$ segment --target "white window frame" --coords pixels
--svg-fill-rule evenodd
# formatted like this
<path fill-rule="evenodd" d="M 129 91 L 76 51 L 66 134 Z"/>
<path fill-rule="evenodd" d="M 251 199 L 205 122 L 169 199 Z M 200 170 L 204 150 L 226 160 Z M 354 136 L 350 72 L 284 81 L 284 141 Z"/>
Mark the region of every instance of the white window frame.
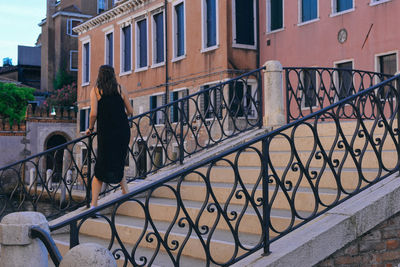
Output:
<path fill-rule="evenodd" d="M 156 126 L 161 126 L 165 125 L 165 122 L 166 118 L 164 118 L 164 123 L 158 123 L 161 121 L 159 121 L 162 117 L 163 113 L 160 109 L 160 111 L 157 111 L 157 119 L 155 124 L 153 125 Z M 162 103 L 164 92 L 155 93 L 149 96 L 154 96 L 158 99 L 160 96 L 161 100 Z M 164 103 L 163 103 L 160 105 L 158 105 L 158 101 L 157 100 L 157 105 L 155 109 L 159 108 L 159 107 L 164 105 Z M 153 107 L 150 107 L 150 111 L 151 109 Z"/>
<path fill-rule="evenodd" d="M 165 65 L 166 57 L 166 40 L 165 36 L 166 30 L 165 26 L 166 22 L 165 12 L 164 8 L 159 12 L 153 12 L 151 15 L 151 26 L 152 46 L 152 61 L 151 68 L 156 68 Z M 164 59 L 162 62 L 156 63 L 156 48 L 157 50 L 156 43 L 156 36 L 157 34 L 155 30 L 156 28 L 155 19 L 154 21 L 154 16 L 159 14 L 162 13 L 163 15 L 163 37 L 164 49 L 163 51 L 164 55 Z"/>
<path fill-rule="evenodd" d="M 254 20 L 255 22 L 253 23 L 254 27 L 254 45 L 250 45 L 240 44 L 236 43 L 236 14 L 235 12 L 236 0 L 232 0 L 232 38 L 233 36 L 232 43 L 232 47 L 237 48 L 248 49 L 252 50 L 256 50 L 257 48 L 257 30 L 256 15 L 257 17 L 256 2 L 258 0 L 252 0 L 253 2 L 253 8 Z"/>
<path fill-rule="evenodd" d="M 385 3 L 392 1 L 393 0 L 385 0 L 379 1 L 375 0 L 371 0 L 369 5 L 372 6 L 373 6 Z"/>
<path fill-rule="evenodd" d="M 149 22 L 147 14 L 146 16 L 136 20 L 135 23 L 135 71 L 133 72 L 138 72 L 147 70 L 149 67 Z M 140 43 L 139 44 L 140 39 L 138 23 L 139 22 L 144 20 L 146 20 L 146 39 L 147 53 L 146 58 L 147 56 L 147 65 L 143 67 L 139 67 L 140 59 L 140 51 L 139 47 Z"/>
<path fill-rule="evenodd" d="M 122 76 L 127 75 L 132 73 L 133 65 L 133 59 L 132 46 L 133 42 L 132 38 L 132 30 L 133 26 L 131 21 L 128 22 L 130 23 L 122 24 L 121 23 L 120 32 L 120 72 L 119 76 Z M 131 39 L 130 41 L 131 45 L 131 69 L 127 71 L 124 71 L 124 48 L 124 37 L 125 37 L 122 29 L 126 27 L 130 25 L 131 35 L 130 33 Z"/>
<path fill-rule="evenodd" d="M 78 71 L 79 67 L 78 69 L 78 65 L 76 68 L 72 68 L 72 55 L 73 53 L 77 53 L 77 60 L 78 58 L 78 50 L 70 50 L 70 65 L 69 63 L 70 67 L 69 70 L 72 71 Z"/>
<path fill-rule="evenodd" d="M 104 50 L 104 64 L 107 64 L 108 54 L 109 54 L 107 40 L 107 35 L 112 34 L 110 33 L 114 34 L 112 36 L 113 48 L 112 55 L 113 61 L 111 66 L 113 66 L 114 68 L 115 62 L 115 36 L 114 29 L 113 27 L 109 29 L 107 29 L 104 33 L 104 41 L 105 39 L 104 45 L 105 43 Z"/>
<path fill-rule="evenodd" d="M 68 35 L 72 37 L 77 37 L 78 35 L 73 32 L 72 23 L 74 21 L 79 21 L 80 23 L 84 21 L 83 20 L 74 18 L 68 18 L 67 21 L 67 31 L 66 29 L 67 35 Z"/>
<path fill-rule="evenodd" d="M 207 47 L 207 17 L 206 0 L 201 0 L 202 18 L 202 49 L 201 51 L 202 53 L 217 49 L 219 46 L 219 0 L 215 0 L 216 8 L 216 44 L 213 46 Z"/>
<path fill-rule="evenodd" d="M 271 15 L 270 17 L 271 11 L 271 1 L 273 0 L 266 0 L 266 25 L 267 33 L 274 33 L 279 32 L 284 30 L 285 26 L 285 0 L 282 0 L 282 27 L 278 29 L 272 31 L 271 28 Z"/>
<path fill-rule="evenodd" d="M 177 88 L 172 90 L 172 92 L 177 92 L 178 94 L 178 98 L 177 100 L 181 99 L 182 98 L 184 97 L 180 95 L 182 94 L 181 93 L 187 90 L 188 91 L 188 95 L 190 95 L 189 90 L 189 88 L 187 87 L 183 87 L 181 88 Z M 188 111 L 190 114 L 189 105 L 189 100 L 187 104 L 188 106 Z M 169 121 L 172 123 L 179 123 L 177 122 L 172 122 L 172 120 Z M 171 102 L 175 100 L 170 99 L 170 103 Z M 189 116 L 189 114 L 186 115 Z"/>
<path fill-rule="evenodd" d="M 375 72 L 380 72 L 380 65 L 379 58 L 383 56 L 391 55 L 392 54 L 396 54 L 396 68 L 398 73 L 399 71 L 399 57 L 398 50 L 391 50 L 393 51 L 389 51 L 377 54 L 374 55 L 375 64 Z M 377 78 L 379 77 L 375 77 L 375 84 L 382 82 Z"/>
<path fill-rule="evenodd" d="M 100 1 L 104 1 L 105 5 L 104 10 L 103 12 L 107 11 L 108 7 L 108 0 L 102 0 Z M 96 2 L 97 8 L 97 14 L 100 14 L 99 9 L 99 0 L 97 0 L 97 4 Z"/>
<path fill-rule="evenodd" d="M 298 0 L 298 22 L 297 26 L 301 26 L 316 22 L 320 20 L 320 13 L 319 6 L 320 8 L 319 0 L 317 0 L 317 17 L 314 19 L 313 19 L 306 21 L 302 21 L 302 0 Z"/>
<path fill-rule="evenodd" d="M 187 34 L 186 36 L 187 31 L 186 16 L 186 4 L 185 0 L 176 0 L 172 5 L 172 33 L 173 39 L 172 37 L 173 43 L 173 57 L 171 61 L 174 62 L 181 60 L 185 58 L 186 58 L 187 44 L 186 42 L 187 38 Z M 177 26 L 177 19 L 175 10 L 175 6 L 182 3 L 183 3 L 184 13 L 184 54 L 178 57 L 177 56 L 177 42 L 176 38 Z"/>
<path fill-rule="evenodd" d="M 333 62 L 333 68 L 338 68 L 339 63 L 340 64 L 347 63 L 351 62 L 352 64 L 352 69 L 356 69 L 355 64 L 354 58 L 349 58 L 351 59 L 345 59 Z M 333 76 L 333 81 L 336 88 L 338 87 L 339 81 L 339 77 L 337 72 L 335 72 Z M 339 100 L 338 96 L 335 97 L 335 102 L 338 102 Z M 353 77 L 353 84 L 354 82 L 354 75 Z"/>
<path fill-rule="evenodd" d="M 331 0 L 331 12 L 330 17 L 333 17 L 341 15 L 352 12 L 355 10 L 355 2 L 356 1 L 352 0 L 352 8 L 339 12 L 335 11 L 337 10 L 337 1 L 339 0 Z"/>
<path fill-rule="evenodd" d="M 87 112 L 90 108 L 90 106 L 85 106 L 80 109 L 80 111 L 85 111 L 85 126 L 83 131 L 80 131 L 80 133 L 85 133 L 85 132 L 89 127 L 90 119 L 89 112 Z M 79 124 L 79 128 L 80 128 L 81 122 Z M 80 113 L 79 115 L 79 120 L 80 118 Z M 80 130 L 82 129 L 78 129 Z"/>
<path fill-rule="evenodd" d="M 81 87 L 86 86 L 90 84 L 90 77 L 91 63 L 90 65 L 91 58 L 91 43 L 90 38 L 85 38 L 85 40 L 82 40 L 82 80 Z M 86 54 L 85 47 L 84 49 L 85 44 L 90 44 L 88 45 L 89 49 L 89 61 L 87 64 L 89 65 L 88 68 L 89 73 L 88 74 L 89 80 L 87 81 L 85 81 L 86 72 L 85 63 Z"/>

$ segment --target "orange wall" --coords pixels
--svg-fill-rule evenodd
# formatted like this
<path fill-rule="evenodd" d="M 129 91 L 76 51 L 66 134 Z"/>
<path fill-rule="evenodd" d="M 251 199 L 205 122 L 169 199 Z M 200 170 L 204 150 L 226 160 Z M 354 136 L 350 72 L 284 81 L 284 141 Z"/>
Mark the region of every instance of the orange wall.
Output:
<path fill-rule="evenodd" d="M 298 27 L 298 0 L 284 0 L 284 30 L 273 33 L 266 33 L 266 1 L 260 0 L 260 45 L 261 64 L 268 60 L 280 60 L 283 66 L 305 66 L 334 67 L 334 62 L 350 59 L 354 60 L 353 68 L 371 71 L 376 71 L 375 60 L 375 55 L 388 52 L 398 51 L 400 37 L 398 28 L 400 24 L 400 17 L 398 13 L 400 9 L 400 1 L 392 0 L 370 7 L 371 0 L 354 0 L 354 11 L 331 17 L 331 0 L 319 0 L 319 20 Z M 338 31 L 344 27 L 348 33 L 347 41 L 341 45 L 337 39 Z M 362 47 L 372 23 L 372 29 L 364 46 Z M 270 40 L 270 46 L 267 46 L 267 40 Z"/>

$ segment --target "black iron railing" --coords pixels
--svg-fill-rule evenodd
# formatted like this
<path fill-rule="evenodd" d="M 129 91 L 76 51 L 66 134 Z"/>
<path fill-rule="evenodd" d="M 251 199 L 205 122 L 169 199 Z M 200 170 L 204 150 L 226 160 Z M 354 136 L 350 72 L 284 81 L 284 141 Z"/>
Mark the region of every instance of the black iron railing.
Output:
<path fill-rule="evenodd" d="M 261 103 L 261 68 L 212 86 L 204 86 L 197 93 L 188 95 L 186 90 L 171 93 L 172 102 L 130 119 L 132 138 L 126 163 L 125 175 L 129 181 L 141 178 L 162 168 L 177 163 L 182 163 L 185 158 L 248 130 L 262 126 Z M 93 134 L 66 143 L 7 166 L 0 168 L 0 218 L 7 213 L 15 211 L 28 210 L 41 211 L 49 220 L 79 207 L 90 203 L 90 187 L 96 156 L 97 135 Z M 103 194 L 119 186 L 105 188 Z"/>
<path fill-rule="evenodd" d="M 338 101 L 376 84 L 392 76 L 380 73 L 351 69 L 329 68 L 321 68 L 285 67 L 286 92 L 287 122 L 293 121 L 333 104 Z M 355 114 L 353 114 L 351 109 L 344 108 L 339 116 L 343 119 L 351 119 L 355 118 Z M 362 115 L 367 115 L 366 111 L 361 110 Z"/>
<path fill-rule="evenodd" d="M 232 264 L 262 248 L 267 254 L 271 243 L 395 172 L 399 170 L 400 145 L 399 140 L 399 105 L 400 97 L 398 88 L 399 74 L 368 89 L 360 91 L 318 111 L 204 161 L 144 186 L 99 207 L 52 226 L 51 231 L 70 226 L 70 245 L 74 246 L 90 234 L 91 222 L 102 226 L 101 231 L 108 234 L 101 237 L 116 258 L 126 265 L 141 266 L 161 265 L 186 266 L 192 264 L 188 257 L 201 258 L 205 266 L 215 265 L 224 266 Z M 196 180 L 199 206 L 194 212 L 188 185 Z M 161 218 L 155 208 L 157 203 L 168 201 L 170 208 Z M 100 215 L 94 222 L 90 217 L 93 213 L 112 207 L 112 214 Z M 217 174 L 221 168 L 230 181 L 224 186 L 217 183 L 220 178 Z M 354 117 L 353 123 L 341 119 L 345 109 L 350 109 Z M 168 263 L 157 261 L 163 256 L 168 259 Z M 131 210 L 133 218 L 125 216 Z M 141 220 L 140 227 L 133 222 Z M 306 136 L 310 137 L 304 142 L 300 142 Z M 326 123 L 327 117 L 332 123 Z"/>

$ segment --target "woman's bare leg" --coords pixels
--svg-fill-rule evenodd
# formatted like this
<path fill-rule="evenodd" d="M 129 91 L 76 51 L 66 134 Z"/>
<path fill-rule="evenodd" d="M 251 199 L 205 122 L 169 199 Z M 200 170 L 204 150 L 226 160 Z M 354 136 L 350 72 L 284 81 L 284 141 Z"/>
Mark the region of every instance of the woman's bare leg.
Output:
<path fill-rule="evenodd" d="M 97 207 L 96 206 L 98 205 L 97 200 L 98 202 L 98 197 L 102 187 L 103 182 L 99 180 L 94 176 L 92 182 L 92 193 L 91 206 Z"/>
<path fill-rule="evenodd" d="M 122 192 L 122 194 L 124 194 L 128 193 L 128 188 L 127 184 L 126 179 L 124 176 L 120 183 L 121 188 Z"/>

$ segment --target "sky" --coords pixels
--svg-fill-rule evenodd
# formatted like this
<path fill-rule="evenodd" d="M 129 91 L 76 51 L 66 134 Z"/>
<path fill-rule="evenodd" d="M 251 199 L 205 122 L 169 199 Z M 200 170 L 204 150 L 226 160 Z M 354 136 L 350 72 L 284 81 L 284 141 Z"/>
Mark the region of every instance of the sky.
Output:
<path fill-rule="evenodd" d="M 38 36 L 41 32 L 41 29 L 38 25 L 46 15 L 46 0 L 0 0 L 0 67 L 3 63 L 3 58 L 10 57 L 12 60 L 13 65 L 17 65 L 18 45 L 34 46 Z"/>

